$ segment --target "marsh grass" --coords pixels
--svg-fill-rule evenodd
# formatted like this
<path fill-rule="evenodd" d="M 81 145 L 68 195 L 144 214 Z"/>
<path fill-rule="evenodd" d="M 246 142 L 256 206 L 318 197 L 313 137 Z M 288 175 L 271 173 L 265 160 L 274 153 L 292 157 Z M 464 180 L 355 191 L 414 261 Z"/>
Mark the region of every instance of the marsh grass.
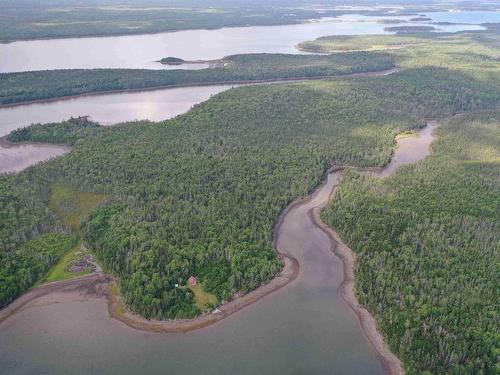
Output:
<path fill-rule="evenodd" d="M 57 215 L 61 222 L 68 226 L 74 231 L 78 230 L 83 219 L 88 216 L 93 209 L 105 201 L 106 197 L 95 193 L 85 192 L 79 191 L 68 185 L 58 183 L 54 183 L 51 188 L 51 196 L 49 204 L 49 208 Z"/>

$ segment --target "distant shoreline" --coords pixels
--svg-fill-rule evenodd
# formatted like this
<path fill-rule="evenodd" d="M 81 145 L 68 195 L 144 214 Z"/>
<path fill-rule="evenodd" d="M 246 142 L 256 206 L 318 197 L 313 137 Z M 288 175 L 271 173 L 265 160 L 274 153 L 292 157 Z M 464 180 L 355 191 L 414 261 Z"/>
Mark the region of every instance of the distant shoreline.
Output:
<path fill-rule="evenodd" d="M 33 104 L 40 104 L 73 99 L 82 97 L 114 94 L 143 92 L 167 89 L 213 86 L 236 85 L 245 85 L 271 83 L 284 83 L 298 81 L 318 80 L 339 78 L 357 76 L 369 76 L 386 75 L 398 72 L 398 68 L 394 67 L 386 70 L 359 72 L 357 73 L 349 73 L 336 75 L 316 76 L 306 77 L 308 76 L 269 79 L 251 80 L 235 80 L 221 81 L 199 82 L 185 83 L 166 85 L 153 86 L 149 87 L 98 91 L 93 91 L 71 95 L 42 99 L 36 99 L 11 103 L 0 104 L 0 109 L 5 108 L 9 108 Z"/>

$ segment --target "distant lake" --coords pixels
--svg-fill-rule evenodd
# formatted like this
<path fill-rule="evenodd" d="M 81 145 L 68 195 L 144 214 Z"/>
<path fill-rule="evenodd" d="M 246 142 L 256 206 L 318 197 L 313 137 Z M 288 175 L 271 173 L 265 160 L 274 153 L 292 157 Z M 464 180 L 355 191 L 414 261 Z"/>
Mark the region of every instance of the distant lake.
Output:
<path fill-rule="evenodd" d="M 10 72 L 34 70 L 81 68 L 130 68 L 165 69 L 174 68 L 154 62 L 166 56 L 174 56 L 189 60 L 200 60 L 217 59 L 227 55 L 245 53 L 299 53 L 294 47 L 300 42 L 328 35 L 357 35 L 384 34 L 386 25 L 377 22 L 377 20 L 387 18 L 406 20 L 412 17 L 372 17 L 356 15 L 347 15 L 337 18 L 326 18 L 302 24 L 274 26 L 236 27 L 213 30 L 194 30 L 142 35 L 23 41 L 0 45 L 0 72 Z M 455 22 L 473 19 L 473 23 L 477 24 L 499 19 L 499 13 L 491 12 L 475 12 L 449 13 L 439 12 L 430 14 L 437 21 Z M 482 28 L 476 25 L 447 25 L 435 27 L 439 31 L 477 30 Z M 201 66 L 184 66 L 190 69 Z"/>

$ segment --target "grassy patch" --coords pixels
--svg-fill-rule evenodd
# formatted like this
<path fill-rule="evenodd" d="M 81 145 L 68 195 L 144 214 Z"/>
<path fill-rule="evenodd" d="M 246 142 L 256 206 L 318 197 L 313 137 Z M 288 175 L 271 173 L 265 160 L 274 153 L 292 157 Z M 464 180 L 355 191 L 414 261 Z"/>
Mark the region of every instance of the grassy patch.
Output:
<path fill-rule="evenodd" d="M 413 131 L 406 131 L 397 135 L 395 138 L 396 141 L 402 139 L 411 137 L 416 136 L 417 133 Z"/>
<path fill-rule="evenodd" d="M 40 284 L 63 280 L 64 280 L 88 274 L 92 272 L 90 269 L 82 272 L 70 272 L 69 269 L 71 265 L 80 260 L 87 254 L 80 249 L 80 245 L 78 244 L 72 248 L 65 254 L 62 256 L 58 262 L 40 282 Z"/>
<path fill-rule="evenodd" d="M 95 193 L 81 192 L 68 185 L 56 183 L 52 185 L 51 196 L 49 207 L 58 217 L 62 222 L 70 227 L 74 230 L 78 230 L 81 222 L 95 207 L 104 201 L 107 197 Z"/>
<path fill-rule="evenodd" d="M 194 294 L 195 304 L 201 311 L 205 311 L 210 305 L 215 305 L 217 302 L 217 298 L 215 295 L 208 292 L 204 290 L 203 284 L 199 284 L 195 285 L 188 285 L 188 287 Z"/>

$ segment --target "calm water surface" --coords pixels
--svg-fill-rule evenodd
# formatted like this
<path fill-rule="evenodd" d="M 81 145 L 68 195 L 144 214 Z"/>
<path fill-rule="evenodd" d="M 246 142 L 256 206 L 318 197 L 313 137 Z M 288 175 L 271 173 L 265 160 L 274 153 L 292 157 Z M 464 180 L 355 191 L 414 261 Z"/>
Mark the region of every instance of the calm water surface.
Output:
<path fill-rule="evenodd" d="M 80 68 L 139 68 L 156 69 L 173 68 L 154 62 L 166 56 L 174 56 L 189 60 L 217 59 L 227 55 L 242 53 L 297 53 L 295 46 L 300 42 L 327 35 L 357 35 L 382 34 L 386 25 L 375 22 L 379 19 L 397 17 L 370 17 L 355 15 L 347 15 L 335 19 L 327 18 L 320 21 L 294 25 L 243 27 L 226 28 L 215 30 L 192 30 L 157 34 L 114 37 L 61 39 L 29 41 L 21 41 L 8 44 L 0 44 L 0 72 L 9 72 L 33 70 Z M 468 29 L 482 29 L 473 25 L 451 26 L 437 26 L 438 30 L 451 32 Z M 490 15 L 487 11 L 481 16 L 474 17 L 479 24 Z M 441 19 L 452 19 L 451 16 L 440 15 Z M 185 68 L 200 68 L 196 65 Z M 403 20 L 412 17 L 398 17 Z"/>
<path fill-rule="evenodd" d="M 383 374 L 383 367 L 361 333 L 356 318 L 338 296 L 337 291 L 343 277 L 341 262 L 331 253 L 329 238 L 313 224 L 307 213 L 327 198 L 337 177 L 332 175 L 313 201 L 290 212 L 283 224 L 278 246 L 281 250 L 296 257 L 300 264 L 300 274 L 293 283 L 211 327 L 184 334 L 159 334 L 136 331 L 108 317 L 104 299 L 55 303 L 42 299 L 10 318 L 0 326 L 0 362 L 5 373 L 39 373 L 62 374 L 66 373 L 121 374 L 288 374 Z"/>
<path fill-rule="evenodd" d="M 11 172 L 18 172 L 30 166 L 50 159 L 54 157 L 60 156 L 70 151 L 70 147 L 60 145 L 42 144 L 32 144 L 6 145 L 0 141 L 0 174 Z"/>
<path fill-rule="evenodd" d="M 127 121 L 147 119 L 157 121 L 171 118 L 188 111 L 194 105 L 209 99 L 213 95 L 237 85 L 215 85 L 210 86 L 162 89 L 149 91 L 85 96 L 64 100 L 42 103 L 36 103 L 4 108 L 0 108 L 0 137 L 15 129 L 37 123 L 57 122 L 71 117 L 84 116 L 89 116 L 95 121 L 108 125 Z"/>
<path fill-rule="evenodd" d="M 440 125 L 435 121 L 429 121 L 424 129 L 420 130 L 416 135 L 404 138 L 398 140 L 398 146 L 395 151 L 390 163 L 382 170 L 384 171 L 375 174 L 383 177 L 388 176 L 395 172 L 401 165 L 413 164 L 424 158 L 430 154 L 431 150 L 429 146 L 434 138 L 433 131 Z"/>

